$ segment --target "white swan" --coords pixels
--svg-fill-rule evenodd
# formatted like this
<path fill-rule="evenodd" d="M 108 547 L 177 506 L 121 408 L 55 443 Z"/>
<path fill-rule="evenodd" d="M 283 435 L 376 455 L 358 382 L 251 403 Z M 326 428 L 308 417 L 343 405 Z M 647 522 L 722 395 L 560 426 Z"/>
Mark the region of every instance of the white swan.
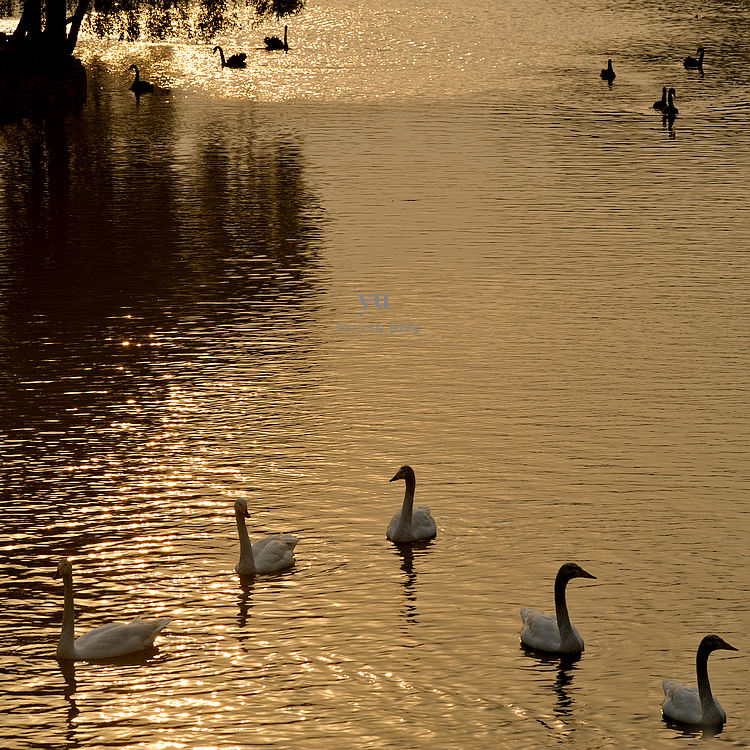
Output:
<path fill-rule="evenodd" d="M 252 575 L 256 573 L 270 573 L 280 571 L 291 567 L 295 561 L 293 552 L 294 548 L 299 541 L 296 537 L 289 535 L 275 535 L 264 537 L 251 544 L 246 525 L 245 518 L 249 517 L 246 501 L 241 499 L 235 502 L 235 514 L 240 544 L 240 559 L 235 568 L 236 572 L 242 575 Z"/>
<path fill-rule="evenodd" d="M 697 650 L 696 665 L 698 687 L 692 687 L 670 680 L 662 680 L 665 697 L 662 708 L 665 717 L 674 721 L 686 724 L 694 724 L 708 726 L 722 726 L 726 721 L 726 713 L 712 694 L 708 676 L 707 664 L 710 653 L 717 649 L 738 650 L 716 635 L 707 635 L 702 640 Z"/>
<path fill-rule="evenodd" d="M 394 515 L 388 527 L 386 536 L 391 541 L 398 543 L 405 543 L 433 539 L 437 533 L 436 524 L 427 506 L 421 505 L 413 510 L 413 505 L 416 482 L 414 470 L 409 465 L 403 465 L 389 482 L 405 479 L 405 496 L 401 510 Z"/>
<path fill-rule="evenodd" d="M 582 652 L 584 648 L 584 641 L 570 621 L 565 596 L 565 590 L 569 580 L 576 577 L 595 579 L 595 576 L 588 573 L 575 563 L 565 563 L 560 568 L 556 576 L 554 590 L 556 615 L 552 616 L 529 608 L 521 608 L 521 614 L 523 625 L 520 635 L 522 643 L 536 650 L 553 653 L 574 654 Z"/>
<path fill-rule="evenodd" d="M 58 565 L 54 578 L 63 578 L 65 599 L 61 633 L 57 648 L 57 659 L 90 660 L 107 659 L 141 651 L 151 647 L 156 636 L 172 619 L 164 618 L 156 620 L 144 620 L 138 617 L 129 623 L 109 623 L 88 632 L 76 639 L 74 637 L 74 607 L 72 573 L 72 564 L 64 558 Z"/>

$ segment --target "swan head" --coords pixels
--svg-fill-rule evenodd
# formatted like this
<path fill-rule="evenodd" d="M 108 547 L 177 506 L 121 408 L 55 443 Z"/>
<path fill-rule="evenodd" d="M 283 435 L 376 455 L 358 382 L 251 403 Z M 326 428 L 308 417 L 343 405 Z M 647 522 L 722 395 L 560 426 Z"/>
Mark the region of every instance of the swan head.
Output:
<path fill-rule="evenodd" d="M 247 503 L 245 499 L 239 499 L 235 501 L 235 512 L 238 516 L 248 518 L 250 517 L 248 510 Z"/>
<path fill-rule="evenodd" d="M 402 479 L 407 480 L 411 475 L 412 479 L 415 475 L 414 471 L 411 466 L 407 465 L 402 465 L 392 479 L 389 480 L 390 482 Z"/>
<path fill-rule="evenodd" d="M 58 564 L 55 572 L 53 575 L 53 579 L 58 579 L 66 575 L 72 575 L 72 566 L 70 562 L 67 558 L 63 558 Z"/>
<path fill-rule="evenodd" d="M 132 63 L 129 67 L 129 70 L 134 70 L 138 73 L 138 69 L 137 65 L 133 64 Z"/>
<path fill-rule="evenodd" d="M 710 651 L 708 652 L 721 649 L 738 651 L 737 648 L 729 644 L 717 635 L 706 635 L 702 640 L 699 648 Z"/>
<path fill-rule="evenodd" d="M 700 47 L 697 50 L 697 54 L 700 55 L 704 53 L 704 48 Z"/>
<path fill-rule="evenodd" d="M 669 93 L 670 96 L 674 97 L 676 96 L 676 92 L 674 88 L 670 88 L 668 93 Z"/>
<path fill-rule="evenodd" d="M 587 578 L 596 580 L 595 576 L 587 572 L 575 563 L 569 562 L 562 565 L 558 572 L 558 578 L 568 580 L 578 577 Z"/>
<path fill-rule="evenodd" d="M 213 53 L 211 54 L 214 54 L 218 51 L 216 50 L 221 50 L 221 47 L 217 46 L 216 45 L 213 49 Z"/>

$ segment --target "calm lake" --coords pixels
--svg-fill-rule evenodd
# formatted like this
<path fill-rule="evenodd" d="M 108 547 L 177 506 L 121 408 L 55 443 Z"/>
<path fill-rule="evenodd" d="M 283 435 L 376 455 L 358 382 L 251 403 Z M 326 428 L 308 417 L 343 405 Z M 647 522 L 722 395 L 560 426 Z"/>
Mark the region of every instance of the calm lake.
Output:
<path fill-rule="evenodd" d="M 222 70 L 210 44 L 81 41 L 90 89 L 82 112 L 0 126 L 0 490 L 4 515 L 0 545 L 0 746 L 6 750 L 119 748 L 454 749 L 703 747 L 708 735 L 662 721 L 662 678 L 695 684 L 695 650 L 704 634 L 717 633 L 740 650 L 711 656 L 711 685 L 729 718 L 716 746 L 750 747 L 750 552 L 750 403 L 749 6 L 745 3 L 619 3 L 425 0 L 418 5 L 324 0 L 289 21 L 289 53 L 268 53 L 259 46 L 279 26 L 243 27 L 215 42 L 248 53 L 247 70 Z M 63 587 L 51 577 L 61 556 L 73 561 L 78 634 L 112 620 L 171 616 L 155 653 L 111 664 L 57 663 Z M 521 606 L 553 611 L 554 573 L 570 559 L 597 577 L 568 585 L 570 616 L 587 643 L 581 659 L 570 663 L 520 649 Z M 300 537 L 291 571 L 240 582 L 233 503 L 247 500 L 251 536 L 283 532 Z M 427 544 L 402 550 L 385 540 L 386 526 L 403 499 L 404 484 L 387 482 L 405 462 L 417 472 L 416 501 L 430 505 L 439 536 Z M 679 115 L 670 127 L 652 107 L 663 86 L 675 87 Z M 159 88 L 135 101 L 129 64 Z M 706 51 L 703 74 L 681 63 L 701 45 Z M 611 87 L 598 76 L 610 57 L 618 75 Z"/>

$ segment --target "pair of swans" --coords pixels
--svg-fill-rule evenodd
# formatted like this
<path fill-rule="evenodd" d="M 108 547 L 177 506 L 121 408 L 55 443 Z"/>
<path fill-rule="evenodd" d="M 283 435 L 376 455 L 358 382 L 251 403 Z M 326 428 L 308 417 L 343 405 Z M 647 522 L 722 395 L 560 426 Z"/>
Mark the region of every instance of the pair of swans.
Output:
<path fill-rule="evenodd" d="M 653 103 L 653 109 L 661 111 L 665 117 L 674 118 L 679 112 L 673 101 L 676 96 L 676 92 L 674 88 L 667 89 L 667 87 L 662 87 L 662 98 Z"/>
<path fill-rule="evenodd" d="M 105 660 L 143 651 L 152 647 L 158 634 L 171 622 L 171 618 L 148 620 L 137 617 L 129 623 L 112 622 L 94 629 L 77 638 L 74 634 L 74 618 L 73 569 L 69 560 L 63 559 L 58 565 L 53 578 L 62 578 L 64 586 L 64 605 L 61 634 L 57 646 L 57 658 L 63 660 Z M 298 542 L 297 538 L 287 535 L 265 537 L 251 544 L 245 523 L 248 516 L 247 505 L 243 499 L 235 502 L 235 512 L 240 542 L 240 559 L 235 570 L 242 575 L 277 572 L 291 567 L 294 563 L 293 549 Z"/>
<path fill-rule="evenodd" d="M 520 609 L 523 625 L 520 636 L 522 643 L 535 650 L 565 655 L 580 654 L 584 648 L 584 641 L 570 620 L 565 595 L 567 583 L 577 577 L 596 579 L 575 563 L 569 562 L 560 567 L 555 580 L 555 616 L 527 608 Z M 663 680 L 662 685 L 665 697 L 662 707 L 664 718 L 684 724 L 719 727 L 726 723 L 726 714 L 712 693 L 708 676 L 707 665 L 709 654 L 718 649 L 738 650 L 716 635 L 707 635 L 702 640 L 697 650 L 696 665 L 698 687 L 692 687 L 670 680 Z"/>

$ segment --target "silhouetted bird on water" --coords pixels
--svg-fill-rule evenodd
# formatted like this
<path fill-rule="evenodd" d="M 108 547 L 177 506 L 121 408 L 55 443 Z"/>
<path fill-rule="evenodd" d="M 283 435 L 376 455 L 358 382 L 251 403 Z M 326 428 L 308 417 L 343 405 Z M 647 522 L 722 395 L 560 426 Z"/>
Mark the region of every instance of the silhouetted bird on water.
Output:
<path fill-rule="evenodd" d="M 613 69 L 612 65 L 612 61 L 610 58 L 608 61 L 608 66 L 606 69 L 602 69 L 600 75 L 602 79 L 606 80 L 611 83 L 615 79 L 616 75 Z"/>
<path fill-rule="evenodd" d="M 272 37 L 264 37 L 264 43 L 267 50 L 282 50 L 287 51 L 289 48 L 287 41 L 287 25 L 284 28 L 284 37 L 283 41 L 279 38 L 274 36 Z"/>
<path fill-rule="evenodd" d="M 667 105 L 667 87 L 662 87 L 662 98 L 653 103 L 653 108 L 657 110 L 664 111 Z"/>
<path fill-rule="evenodd" d="M 704 50 L 702 47 L 697 49 L 697 53 L 698 57 L 696 58 L 688 55 L 684 60 L 684 68 L 696 68 L 700 70 L 703 66 Z"/>
<path fill-rule="evenodd" d="M 673 101 L 673 97 L 677 95 L 674 88 L 670 88 L 668 94 L 668 101 L 667 106 L 663 109 L 663 114 L 665 118 L 673 119 L 678 113 L 678 109 L 674 105 Z"/>
<path fill-rule="evenodd" d="M 149 82 L 140 79 L 139 70 L 137 65 L 133 64 L 128 68 L 135 71 L 135 78 L 133 83 L 130 88 L 136 95 L 137 97 L 144 93 L 150 93 L 154 91 L 154 86 Z"/>
<path fill-rule="evenodd" d="M 213 55 L 218 50 L 220 54 L 222 67 L 235 68 L 233 69 L 246 68 L 246 53 L 238 53 L 231 56 L 226 61 L 223 50 L 219 45 L 213 48 Z"/>

